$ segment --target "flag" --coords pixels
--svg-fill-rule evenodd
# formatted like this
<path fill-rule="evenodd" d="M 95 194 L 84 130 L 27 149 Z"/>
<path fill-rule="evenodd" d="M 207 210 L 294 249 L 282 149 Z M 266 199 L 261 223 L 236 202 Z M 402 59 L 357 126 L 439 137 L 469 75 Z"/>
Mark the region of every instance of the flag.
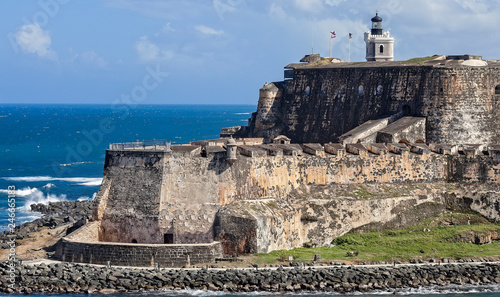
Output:
<path fill-rule="evenodd" d="M 352 33 L 349 33 L 349 39 L 352 39 Z"/>
<path fill-rule="evenodd" d="M 331 34 L 331 38 L 333 38 L 331 39 L 336 38 L 336 31 L 332 31 L 334 32 L 330 32 Z"/>

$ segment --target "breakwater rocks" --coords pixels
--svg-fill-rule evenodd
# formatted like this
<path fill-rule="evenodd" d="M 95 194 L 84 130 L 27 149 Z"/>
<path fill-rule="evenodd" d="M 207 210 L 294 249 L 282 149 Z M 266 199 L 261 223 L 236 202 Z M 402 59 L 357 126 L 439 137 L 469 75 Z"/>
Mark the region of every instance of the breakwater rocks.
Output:
<path fill-rule="evenodd" d="M 77 223 L 84 220 L 91 215 L 92 207 L 92 201 L 63 201 L 59 202 L 51 202 L 47 205 L 43 204 L 34 204 L 30 206 L 32 212 L 40 212 L 43 216 L 33 221 L 16 226 L 13 233 L 16 235 L 17 245 L 21 243 L 18 241 L 30 237 L 29 233 L 40 231 L 43 227 L 54 228 L 69 224 L 73 226 L 68 229 L 71 231 L 82 224 Z M 0 248 L 8 248 L 8 244 L 10 232 L 6 231 L 0 233 Z"/>
<path fill-rule="evenodd" d="M 189 289 L 236 292 L 264 291 L 273 292 L 318 291 L 332 291 L 341 293 L 352 292 L 367 292 L 376 290 L 389 291 L 404 288 L 459 285 L 488 285 L 500 283 L 500 263 L 474 263 L 437 265 L 371 266 L 342 266 L 307 268 L 247 269 L 204 269 L 188 270 L 117 268 L 100 267 L 66 263 L 30 265 L 16 265 L 11 272 L 7 263 L 0 263 L 0 291 L 6 293 L 18 292 L 28 294 L 41 292 L 46 293 L 73 293 L 143 291 Z M 11 273 L 16 277 L 16 285 L 14 289 L 8 287 Z"/>

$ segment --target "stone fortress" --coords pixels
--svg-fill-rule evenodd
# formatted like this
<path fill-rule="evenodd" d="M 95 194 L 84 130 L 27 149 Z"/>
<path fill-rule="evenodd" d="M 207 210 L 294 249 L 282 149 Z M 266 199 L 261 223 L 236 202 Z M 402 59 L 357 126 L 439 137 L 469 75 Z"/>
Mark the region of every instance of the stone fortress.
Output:
<path fill-rule="evenodd" d="M 421 60 L 393 61 L 393 41 L 388 32 L 382 34 L 382 19 L 377 15 L 372 20 L 372 31 L 365 34 L 368 62 L 337 62 L 314 55 L 306 56 L 302 62 L 285 66 L 285 81 L 266 84 L 261 88 L 257 111 L 249 118 L 248 126 L 223 128 L 220 139 L 197 141 L 184 145 L 171 145 L 167 143 L 136 143 L 112 144 L 106 152 L 103 182 L 94 201 L 95 207 L 91 222 L 61 240 L 56 255 L 64 261 L 117 265 L 179 267 L 208 262 L 237 255 L 314 245 L 328 245 L 335 238 L 355 228 L 371 225 L 396 227 L 436 214 L 453 205 L 473 210 L 492 220 L 500 220 L 500 63 L 476 56 L 436 56 Z"/>

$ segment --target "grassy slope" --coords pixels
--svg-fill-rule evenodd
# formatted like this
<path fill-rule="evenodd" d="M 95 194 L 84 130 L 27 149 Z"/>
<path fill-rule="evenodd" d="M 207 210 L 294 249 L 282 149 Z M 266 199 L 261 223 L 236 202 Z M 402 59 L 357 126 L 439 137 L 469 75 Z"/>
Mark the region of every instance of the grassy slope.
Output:
<path fill-rule="evenodd" d="M 460 237 L 472 231 L 479 234 L 484 234 L 493 231 L 500 231 L 500 226 L 491 223 L 479 216 L 468 214 L 447 214 L 426 221 L 413 227 L 399 230 L 390 230 L 383 232 L 371 232 L 362 234 L 351 232 L 334 240 L 335 247 L 329 248 L 325 247 L 315 248 L 299 248 L 288 251 L 276 251 L 266 254 L 257 254 L 253 256 L 254 263 L 266 264 L 277 263 L 279 258 L 288 260 L 288 256 L 293 256 L 300 261 L 312 261 L 314 254 L 320 254 L 323 261 L 348 261 L 361 262 L 384 261 L 408 261 L 413 259 L 448 258 L 460 259 L 469 258 L 498 258 L 500 254 L 500 241 L 495 241 L 490 244 L 480 245 L 460 242 Z M 347 256 L 347 252 L 358 252 L 357 256 Z M 472 224 L 468 225 L 469 217 Z"/>

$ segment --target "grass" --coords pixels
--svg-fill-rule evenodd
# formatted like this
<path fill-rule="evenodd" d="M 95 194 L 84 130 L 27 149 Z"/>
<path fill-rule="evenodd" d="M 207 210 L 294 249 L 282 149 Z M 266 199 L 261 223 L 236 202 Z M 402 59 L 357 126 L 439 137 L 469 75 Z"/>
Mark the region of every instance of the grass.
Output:
<path fill-rule="evenodd" d="M 420 57 L 410 59 L 406 61 L 402 61 L 401 64 L 417 64 L 424 65 L 424 62 L 432 60 L 439 56 L 435 55 L 434 56 Z"/>
<path fill-rule="evenodd" d="M 298 248 L 287 251 L 276 251 L 265 254 L 254 254 L 252 261 L 259 264 L 270 264 L 280 262 L 277 260 L 292 256 L 299 261 L 311 262 L 315 254 L 320 254 L 323 261 L 349 261 L 356 262 L 397 261 L 409 261 L 413 259 L 448 258 L 456 259 L 475 258 L 498 258 L 500 254 L 500 241 L 495 241 L 490 244 L 480 245 L 458 241 L 459 235 L 474 232 L 482 234 L 492 231 L 500 231 L 500 226 L 490 223 L 481 217 L 468 214 L 449 214 L 438 219 L 431 219 L 410 228 L 381 232 L 359 233 L 351 232 L 334 240 L 335 247 L 330 248 L 326 247 L 312 248 Z M 471 225 L 466 224 L 471 217 Z"/>

